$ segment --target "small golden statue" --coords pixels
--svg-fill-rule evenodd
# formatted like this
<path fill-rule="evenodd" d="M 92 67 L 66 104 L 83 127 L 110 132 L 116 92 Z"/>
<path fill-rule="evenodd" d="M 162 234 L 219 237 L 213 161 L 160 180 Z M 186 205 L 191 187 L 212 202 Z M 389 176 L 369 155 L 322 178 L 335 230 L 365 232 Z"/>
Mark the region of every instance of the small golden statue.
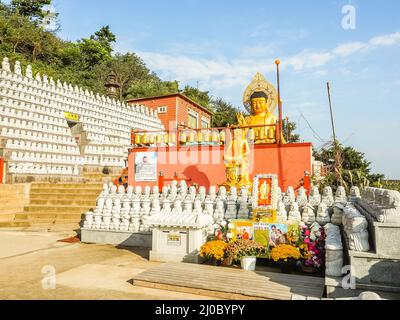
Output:
<path fill-rule="evenodd" d="M 241 127 L 262 126 L 265 127 L 257 127 L 253 129 L 254 131 L 251 136 L 254 140 L 256 144 L 267 143 L 276 143 L 276 125 L 278 122 L 278 117 L 274 114 L 278 101 L 278 95 L 276 90 L 272 84 L 268 82 L 262 74 L 257 73 L 251 83 L 245 91 L 243 101 L 245 106 L 251 110 L 251 115 L 246 117 L 242 113 L 237 114 L 237 118 L 238 122 Z M 283 143 L 286 143 L 282 135 L 281 139 Z"/>
<path fill-rule="evenodd" d="M 269 199 L 270 194 L 271 190 L 269 189 L 271 189 L 269 185 L 265 180 L 264 182 L 260 187 L 260 200 L 264 201 L 268 201 Z"/>
<path fill-rule="evenodd" d="M 250 153 L 250 147 L 242 129 L 235 129 L 233 132 L 233 138 L 226 150 L 224 157 L 224 162 L 227 169 L 226 170 L 227 181 L 226 186 L 230 188 L 234 186 L 238 188 L 246 187 L 250 188 L 252 184 L 251 185 L 249 170 L 249 161 L 248 157 Z"/>

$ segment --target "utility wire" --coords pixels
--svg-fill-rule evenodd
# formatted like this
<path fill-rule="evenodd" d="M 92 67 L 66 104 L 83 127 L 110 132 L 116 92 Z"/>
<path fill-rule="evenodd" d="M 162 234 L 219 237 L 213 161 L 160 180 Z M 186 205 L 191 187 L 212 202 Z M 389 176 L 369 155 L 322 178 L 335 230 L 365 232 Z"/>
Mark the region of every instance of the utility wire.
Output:
<path fill-rule="evenodd" d="M 322 143 L 324 143 L 327 141 L 323 139 L 313 128 L 302 112 L 299 109 L 298 111 L 300 114 L 301 118 L 303 118 L 306 122 L 308 126 L 313 133 L 314 137 Z"/>

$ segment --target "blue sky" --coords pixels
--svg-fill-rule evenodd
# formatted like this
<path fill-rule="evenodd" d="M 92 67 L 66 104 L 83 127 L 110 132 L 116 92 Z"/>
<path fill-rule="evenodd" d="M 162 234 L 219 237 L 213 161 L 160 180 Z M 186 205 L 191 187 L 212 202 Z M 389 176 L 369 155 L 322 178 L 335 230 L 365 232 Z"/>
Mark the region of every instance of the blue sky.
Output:
<path fill-rule="evenodd" d="M 342 142 L 364 152 L 373 165 L 373 171 L 386 174 L 390 178 L 400 178 L 400 167 L 397 162 L 400 157 L 400 75 L 400 2 L 396 0 L 365 0 L 343 1 L 337 0 L 313 1 L 309 0 L 295 1 L 179 0 L 159 1 L 112 0 L 55 0 L 54 5 L 60 16 L 61 30 L 59 34 L 63 39 L 74 40 L 89 36 L 104 25 L 109 25 L 118 38 L 115 50 L 121 52 L 133 51 L 142 57 L 150 68 L 165 80 L 178 80 L 182 85 L 189 84 L 210 91 L 211 95 L 219 96 L 238 106 L 242 106 L 242 93 L 257 71 L 262 72 L 272 83 L 276 82 L 273 63 L 276 58 L 282 59 L 282 96 L 285 114 L 298 124 L 298 131 L 305 141 L 312 141 L 317 148 L 332 137 L 326 88 L 326 81 L 331 82 L 338 137 Z M 342 7 L 350 4 L 356 8 L 356 29 L 347 30 L 342 27 Z M 307 119 L 316 134 L 308 126 L 302 115 Z"/>

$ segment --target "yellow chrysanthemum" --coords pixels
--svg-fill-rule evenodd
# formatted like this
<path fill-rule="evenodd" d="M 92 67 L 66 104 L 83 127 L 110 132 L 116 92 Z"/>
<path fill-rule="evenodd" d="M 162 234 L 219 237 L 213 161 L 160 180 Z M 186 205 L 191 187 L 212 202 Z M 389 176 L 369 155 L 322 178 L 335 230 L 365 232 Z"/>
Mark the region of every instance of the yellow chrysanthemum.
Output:
<path fill-rule="evenodd" d="M 284 244 L 274 247 L 271 251 L 271 258 L 276 262 L 280 260 L 288 261 L 286 260 L 291 259 L 299 260 L 302 256 L 299 249 L 293 246 L 285 244 Z"/>
<path fill-rule="evenodd" d="M 217 260 L 223 260 L 225 255 L 225 252 L 228 246 L 228 244 L 223 241 L 218 240 L 216 241 L 212 241 L 208 242 L 201 247 L 201 248 L 200 254 L 202 257 L 213 258 Z"/>

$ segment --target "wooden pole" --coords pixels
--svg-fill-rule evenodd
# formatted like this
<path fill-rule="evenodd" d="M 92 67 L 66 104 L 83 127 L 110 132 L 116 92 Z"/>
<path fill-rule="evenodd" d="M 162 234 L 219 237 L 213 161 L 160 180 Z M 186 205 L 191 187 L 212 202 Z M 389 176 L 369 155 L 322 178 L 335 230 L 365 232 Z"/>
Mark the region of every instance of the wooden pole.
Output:
<path fill-rule="evenodd" d="M 333 134 L 334 144 L 336 149 L 336 138 L 335 121 L 333 111 L 331 95 L 330 87 L 330 83 L 328 82 L 327 81 L 327 85 L 328 95 L 329 103 L 331 119 Z"/>
<path fill-rule="evenodd" d="M 342 165 L 341 160 L 341 153 L 338 148 L 338 143 L 336 134 L 335 121 L 332 104 L 330 85 L 330 84 L 331 83 L 327 82 L 327 87 L 329 103 L 331 119 L 333 135 L 334 158 L 334 166 L 335 174 L 337 178 L 336 180 L 337 180 L 338 185 L 343 185 L 343 180 L 341 174 Z"/>
<path fill-rule="evenodd" d="M 282 138 L 281 140 L 282 134 L 283 121 L 282 116 L 282 105 L 280 87 L 280 73 L 279 66 L 281 62 L 278 58 L 275 62 L 277 69 L 277 82 L 278 98 L 278 102 L 279 120 L 279 144 L 282 144 Z"/>

